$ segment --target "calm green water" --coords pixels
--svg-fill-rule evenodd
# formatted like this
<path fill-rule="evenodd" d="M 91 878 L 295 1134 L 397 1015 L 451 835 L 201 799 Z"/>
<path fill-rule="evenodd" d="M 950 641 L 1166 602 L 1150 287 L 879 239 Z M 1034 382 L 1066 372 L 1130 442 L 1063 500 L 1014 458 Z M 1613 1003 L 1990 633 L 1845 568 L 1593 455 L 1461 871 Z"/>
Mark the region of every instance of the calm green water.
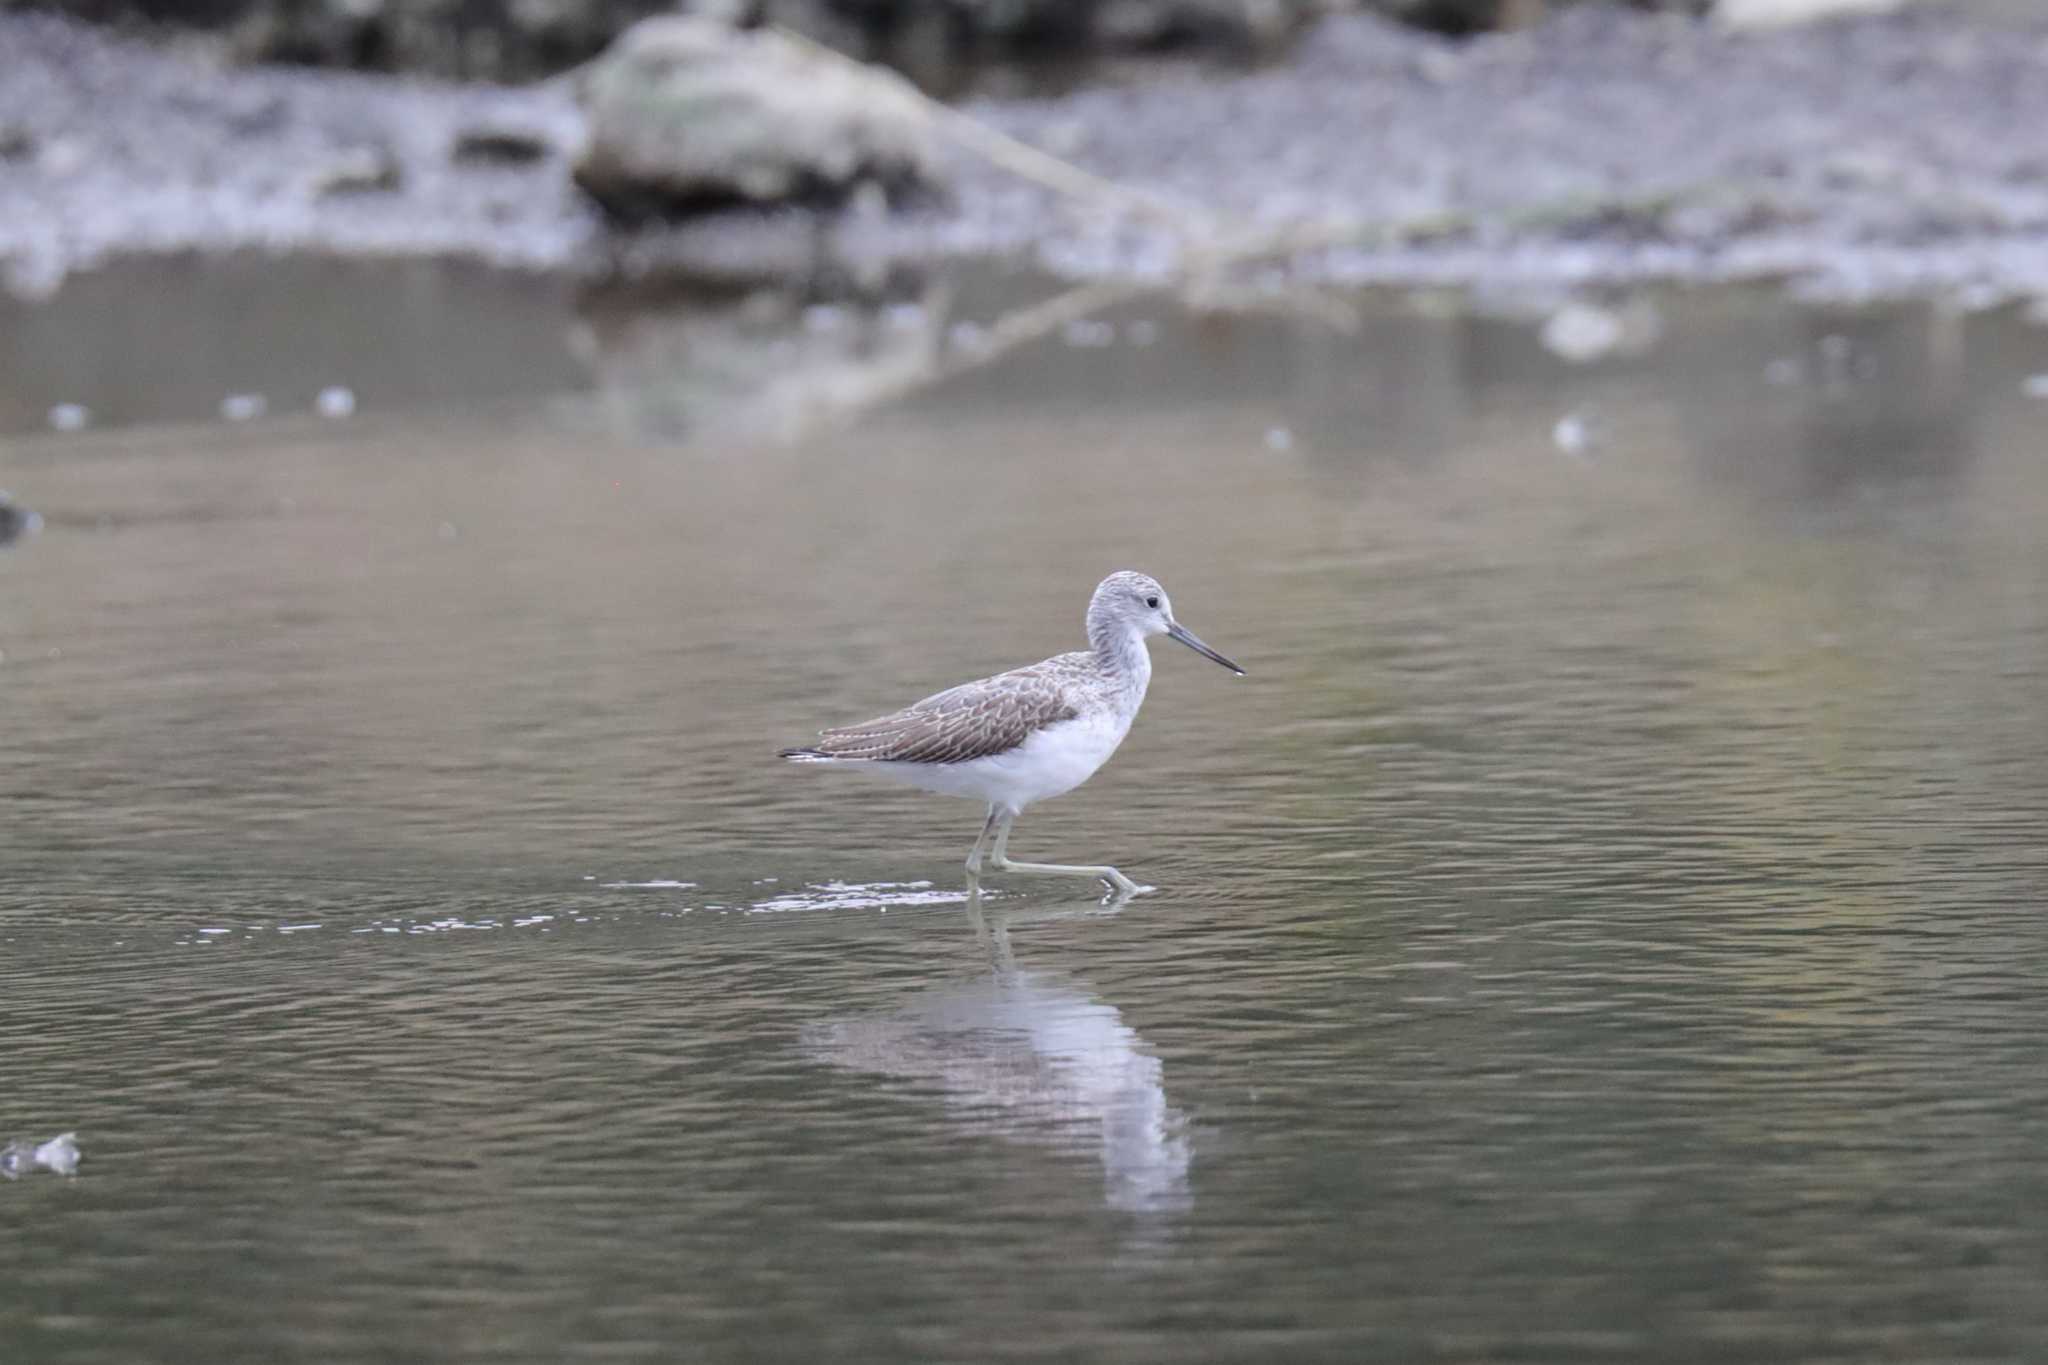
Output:
<path fill-rule="evenodd" d="M 0 558 L 0 1132 L 79 1135 L 82 1172 L 0 1184 L 0 1360 L 27 1362 L 786 1360 L 2029 1360 L 2048 1338 L 2048 542 L 2044 415 L 2020 380 L 2048 367 L 2048 334 L 2003 317 L 1817 317 L 1754 299 L 1667 302 L 1666 336 L 1646 357 L 1569 370 L 1518 324 L 1388 309 L 1348 339 L 1289 319 L 1185 322 L 1153 302 L 1111 316 L 1159 324 L 1151 344 L 1044 345 L 840 432 L 781 446 L 689 428 L 702 408 L 617 381 L 665 374 L 662 347 L 606 369 L 552 305 L 489 325 L 540 396 L 404 414 L 367 383 L 356 419 L 133 427 L 0 443 L 0 481 L 49 522 Z M 1240 680 L 1162 641 L 1145 715 L 1103 775 L 1019 825 L 1019 856 L 1112 861 L 1161 890 L 1114 914 L 1056 884 L 1003 885 L 975 923 L 957 874 L 980 814 L 967 804 L 775 763 L 774 748 L 957 680 L 1075 646 L 1088 588 L 1124 565 L 1160 575 L 1189 624 L 1252 671 Z M 1560 454 L 1553 424 L 1582 413 L 1591 448 Z M 85 395 L 141 420 L 179 406 Z"/>

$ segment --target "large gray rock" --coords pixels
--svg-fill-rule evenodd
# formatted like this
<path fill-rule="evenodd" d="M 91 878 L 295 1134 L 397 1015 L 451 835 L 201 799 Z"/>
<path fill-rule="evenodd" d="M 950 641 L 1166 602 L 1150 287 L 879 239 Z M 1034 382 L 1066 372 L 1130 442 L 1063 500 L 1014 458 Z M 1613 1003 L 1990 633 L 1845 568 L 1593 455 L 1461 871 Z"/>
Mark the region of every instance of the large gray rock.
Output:
<path fill-rule="evenodd" d="M 932 112 L 921 96 L 902 78 L 764 30 L 736 30 L 711 20 L 669 16 L 638 23 L 582 74 L 582 95 L 589 117 L 588 141 L 573 170 L 578 184 L 618 219 L 633 221 L 682 216 L 703 208 L 738 203 L 835 202 L 863 184 L 880 185 L 892 198 L 938 187 L 940 177 Z"/>

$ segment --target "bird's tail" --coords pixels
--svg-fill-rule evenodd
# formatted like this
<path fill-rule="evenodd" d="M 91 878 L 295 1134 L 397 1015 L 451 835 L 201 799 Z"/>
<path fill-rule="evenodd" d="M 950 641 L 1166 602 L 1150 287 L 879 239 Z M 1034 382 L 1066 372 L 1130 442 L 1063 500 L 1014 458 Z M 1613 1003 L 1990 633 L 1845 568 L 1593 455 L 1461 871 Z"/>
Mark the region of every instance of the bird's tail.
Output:
<path fill-rule="evenodd" d="M 799 747 L 780 750 L 778 756 L 787 760 L 800 763 L 833 762 L 833 756 L 818 749 Z"/>

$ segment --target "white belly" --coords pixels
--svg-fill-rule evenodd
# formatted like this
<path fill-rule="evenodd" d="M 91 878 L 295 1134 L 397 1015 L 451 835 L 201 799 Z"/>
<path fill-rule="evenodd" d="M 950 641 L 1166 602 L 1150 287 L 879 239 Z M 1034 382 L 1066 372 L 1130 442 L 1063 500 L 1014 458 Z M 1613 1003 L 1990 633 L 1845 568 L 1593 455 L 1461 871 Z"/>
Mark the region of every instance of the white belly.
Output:
<path fill-rule="evenodd" d="M 1066 721 L 1034 733 L 1025 743 L 1003 754 L 952 764 L 878 762 L 861 766 L 928 791 L 974 798 L 1014 811 L 1069 791 L 1083 783 L 1109 759 L 1128 732 L 1130 719 L 1098 713 Z"/>

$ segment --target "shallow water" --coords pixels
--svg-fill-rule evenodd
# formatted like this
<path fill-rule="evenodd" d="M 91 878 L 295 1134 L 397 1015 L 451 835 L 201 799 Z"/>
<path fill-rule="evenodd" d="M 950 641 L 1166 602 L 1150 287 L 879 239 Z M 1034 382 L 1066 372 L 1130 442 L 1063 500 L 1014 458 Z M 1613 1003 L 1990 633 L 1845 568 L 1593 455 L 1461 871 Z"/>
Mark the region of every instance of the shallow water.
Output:
<path fill-rule="evenodd" d="M 1352 338 L 1288 318 L 1185 322 L 1154 301 L 1125 308 L 1112 346 L 1042 345 L 849 429 L 786 446 L 715 437 L 665 444 L 594 375 L 597 398 L 404 411 L 247 424 L 141 425 L 0 444 L 0 479 L 48 525 L 0 555 L 1 1137 L 78 1132 L 81 1173 L 0 1183 L 0 1359 L 25 1361 L 638 1359 L 1593 1360 L 2029 1359 L 2048 1330 L 2048 1017 L 2039 1006 L 2048 960 L 2048 471 L 2023 377 L 2048 368 L 2048 335 L 2004 316 L 1818 316 L 1754 297 L 1667 299 L 1665 336 L 1645 357 L 1571 370 L 1525 324 L 1388 305 Z M 1159 891 L 1114 912 L 1075 886 L 1004 884 L 974 918 L 958 878 L 978 810 L 773 761 L 774 748 L 960 679 L 1075 645 L 1087 588 L 1125 564 L 1158 573 L 1190 625 L 1251 670 L 1240 680 L 1163 641 L 1146 714 L 1108 770 L 1019 825 L 1020 856 L 1112 860 Z M 492 335 L 548 373 L 570 324 L 542 309 Z"/>

